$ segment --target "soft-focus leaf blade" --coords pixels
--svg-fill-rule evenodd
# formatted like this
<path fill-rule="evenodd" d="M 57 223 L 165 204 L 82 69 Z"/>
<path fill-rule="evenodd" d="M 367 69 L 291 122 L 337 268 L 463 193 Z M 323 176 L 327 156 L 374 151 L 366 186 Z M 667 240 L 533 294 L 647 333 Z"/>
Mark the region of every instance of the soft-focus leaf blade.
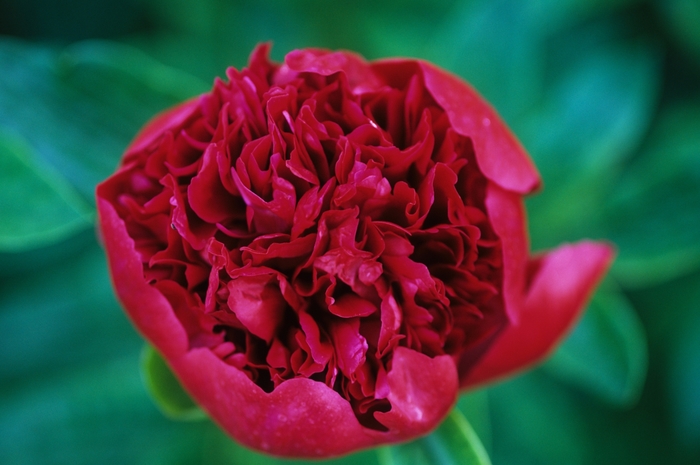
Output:
<path fill-rule="evenodd" d="M 649 126 L 660 90 L 660 62 L 657 50 L 644 41 L 633 45 L 604 47 L 599 50 L 576 57 L 549 92 L 541 107 L 525 117 L 518 126 L 521 137 L 545 176 L 566 174 L 570 177 L 577 172 L 572 170 L 607 169 L 628 157 L 637 146 Z"/>
<path fill-rule="evenodd" d="M 697 268 L 700 263 L 700 157 L 700 104 L 685 104 L 679 107 L 672 108 L 661 114 L 643 154 L 635 160 L 624 173 L 606 204 L 601 226 L 607 236 L 619 246 L 619 257 L 613 269 L 614 274 L 622 284 L 637 287 L 674 278 Z"/>
<path fill-rule="evenodd" d="M 696 312 L 689 324 L 679 336 L 672 350 L 672 355 L 669 380 L 671 409 L 675 428 L 678 434 L 687 445 L 697 445 L 700 441 L 700 362 L 700 336 L 700 315 L 696 304 L 690 311 Z"/>
<path fill-rule="evenodd" d="M 527 2 L 529 7 L 533 10 L 532 14 L 536 17 L 539 27 L 551 32 L 569 28 L 576 24 L 601 14 L 621 9 L 632 4 L 641 2 L 641 0 L 539 0 L 535 2 Z"/>
<path fill-rule="evenodd" d="M 82 249 L 74 250 L 72 254 L 51 265 L 41 264 L 22 273 L 5 277 L 0 282 L 0 379 L 11 384 L 24 379 L 30 380 L 70 370 L 77 366 L 93 364 L 101 360 L 139 350 L 141 343 L 119 307 L 109 281 L 104 253 L 97 244 L 91 230 L 75 237 L 84 243 Z M 66 246 L 64 241 L 56 246 Z"/>
<path fill-rule="evenodd" d="M 92 225 L 92 213 L 90 208 L 78 195 L 60 174 L 41 164 L 36 158 L 31 147 L 18 135 L 0 129 L 0 208 L 0 252 L 18 252 L 58 242 Z"/>
<path fill-rule="evenodd" d="M 139 112 L 150 111 L 152 106 L 157 106 L 162 103 L 160 99 L 169 100 L 175 103 L 186 100 L 196 94 L 206 92 L 209 88 L 208 83 L 179 70 L 167 66 L 157 61 L 135 48 L 114 42 L 91 40 L 73 44 L 62 51 L 58 61 L 57 70 L 59 75 L 66 83 L 79 89 L 96 100 L 125 112 L 132 110 Z M 151 102 L 133 101 L 136 96 L 146 98 Z M 109 92 L 104 91 L 108 85 Z"/>
<path fill-rule="evenodd" d="M 108 277 L 104 254 L 96 242 L 92 230 L 75 237 L 85 244 L 51 265 L 40 264 L 24 272 L 5 276 L 0 282 L 0 421 L 0 455 L 2 463 L 29 465 L 59 464 L 86 465 L 98 463 L 163 464 L 195 464 L 201 454 L 202 440 L 198 429 L 165 419 L 148 398 L 139 375 L 138 356 L 143 342 L 130 325 L 115 298 Z"/>
<path fill-rule="evenodd" d="M 275 457 L 249 449 L 226 436 L 222 430 L 218 429 L 210 432 L 205 448 L 202 454 L 202 464 L 208 464 L 212 463 L 219 464 L 237 464 L 246 465 L 250 464 L 271 465 L 310 465 L 322 463 L 326 465 L 379 465 L 375 449 L 370 449 L 354 453 L 338 458 L 319 461 L 315 460 L 286 459 Z"/>
<path fill-rule="evenodd" d="M 48 373 L 25 380 L 23 384 L 3 387 L 3 394 L 0 398 L 0 454 L 4 463 L 28 465 L 59 464 L 91 465 L 97 463 L 164 464 L 185 464 L 198 463 L 204 429 L 182 423 L 170 422 L 154 409 L 145 394 L 138 375 L 136 354 L 132 353 L 66 369 L 58 373 Z"/>
<path fill-rule="evenodd" d="M 657 285 L 635 290 L 632 295 L 635 300 L 635 305 L 643 311 L 642 316 L 647 321 L 651 355 L 651 370 L 649 384 L 661 392 L 658 399 L 665 408 L 660 412 L 672 421 L 666 428 L 686 448 L 700 453 L 700 365 L 698 361 L 700 357 L 700 307 L 700 269 L 687 276 Z"/>
<path fill-rule="evenodd" d="M 459 399 L 456 406 L 468 420 L 487 452 L 491 450 L 493 434 L 491 420 L 491 415 L 489 406 L 488 389 L 480 389 L 462 394 Z"/>
<path fill-rule="evenodd" d="M 614 404 L 623 405 L 631 405 L 637 400 L 644 385 L 647 368 L 647 346 L 643 326 L 631 305 L 620 291 L 609 282 L 597 292 L 582 319 L 572 333 L 545 366 L 551 373 L 575 384 Z"/>
<path fill-rule="evenodd" d="M 670 30 L 676 39 L 685 49 L 694 54 L 695 58 L 700 62 L 700 28 L 697 27 L 700 22 L 700 3 L 695 0 L 657 0 L 652 3 L 661 14 L 660 16 L 664 19 Z"/>
<path fill-rule="evenodd" d="M 426 56 L 437 64 L 461 76 L 477 89 L 496 108 L 506 121 L 511 122 L 539 99 L 543 87 L 544 59 L 540 45 L 542 38 L 529 20 L 526 3 L 506 0 L 455 3 L 454 11 L 447 15 L 444 23 L 426 47 Z"/>
<path fill-rule="evenodd" d="M 160 354 L 149 345 L 145 345 L 142 352 L 141 361 L 142 374 L 147 388 L 158 408 L 168 417 L 172 419 L 189 421 L 205 419 L 206 415 L 183 388 Z"/>
<path fill-rule="evenodd" d="M 595 450 L 586 431 L 585 419 L 581 414 L 580 405 L 573 400 L 568 392 L 544 377 L 541 372 L 535 371 L 489 388 L 489 395 L 494 433 L 493 462 L 499 464 L 540 465 L 583 465 L 597 462 L 592 460 Z"/>
<path fill-rule="evenodd" d="M 94 241 L 95 231 L 90 226 L 71 235 L 64 240 L 44 245 L 40 245 L 27 250 L 11 251 L 0 251 L 0 277 L 6 277 L 15 276 L 27 272 L 32 272 L 38 269 L 44 269 L 61 260 L 68 260 L 85 248 Z"/>
<path fill-rule="evenodd" d="M 644 42 L 634 45 L 603 48 L 574 59 L 569 68 L 552 87 L 543 103 L 513 126 L 541 172 L 545 188 L 544 193 L 527 200 L 534 248 L 551 248 L 563 240 L 576 240 L 586 235 L 601 234 L 591 226 L 614 183 L 619 165 L 631 156 L 642 140 L 652 119 L 660 87 L 660 62 L 657 50 Z"/>
<path fill-rule="evenodd" d="M 467 420 L 460 410 L 455 407 L 443 422 L 432 434 L 405 444 L 387 447 L 378 450 L 381 465 L 401 465 L 405 464 L 426 465 L 439 463 L 445 465 L 490 465 L 491 463 L 487 453 L 476 434 Z"/>
<path fill-rule="evenodd" d="M 186 96 L 193 96 L 206 87 L 186 74 L 178 77 L 178 72 L 165 67 L 124 45 L 96 42 L 74 45 L 63 54 L 49 48 L 31 45 L 10 39 L 2 39 L 0 43 L 0 61 L 4 69 L 0 76 L 0 125 L 8 128 L 23 137 L 35 150 L 42 163 L 52 167 L 63 175 L 88 202 L 93 202 L 95 185 L 114 171 L 125 148 L 141 126 L 158 112 L 181 101 Z M 157 85 L 158 78 L 165 82 L 162 88 Z"/>

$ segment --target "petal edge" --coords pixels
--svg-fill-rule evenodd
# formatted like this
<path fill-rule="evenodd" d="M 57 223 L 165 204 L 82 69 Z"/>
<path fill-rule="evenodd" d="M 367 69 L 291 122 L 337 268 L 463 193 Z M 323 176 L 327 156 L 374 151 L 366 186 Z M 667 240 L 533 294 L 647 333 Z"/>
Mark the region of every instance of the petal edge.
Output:
<path fill-rule="evenodd" d="M 505 189 L 523 194 L 536 190 L 541 183 L 536 167 L 521 144 L 494 109 L 468 84 L 459 78 L 426 62 L 419 62 L 425 81 L 425 85 L 437 102 L 447 113 L 453 128 L 460 134 L 472 139 L 478 165 L 486 177 Z"/>
<path fill-rule="evenodd" d="M 461 388 L 471 388 L 493 381 L 522 370 L 544 359 L 567 333 L 579 317 L 592 295 L 597 284 L 602 280 L 614 257 L 614 249 L 608 244 L 583 241 L 578 243 L 564 245 L 544 255 L 530 260 L 532 274 L 529 287 L 519 321 L 506 328 L 496 342 L 472 371 L 462 375 Z"/>

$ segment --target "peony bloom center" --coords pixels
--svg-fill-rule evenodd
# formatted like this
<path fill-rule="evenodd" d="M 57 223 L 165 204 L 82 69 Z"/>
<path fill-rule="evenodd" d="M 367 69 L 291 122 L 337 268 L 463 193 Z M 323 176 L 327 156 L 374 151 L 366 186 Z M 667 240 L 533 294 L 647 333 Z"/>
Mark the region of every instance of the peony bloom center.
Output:
<path fill-rule="evenodd" d="M 253 53 L 248 69 L 228 69 L 226 80 L 216 80 L 210 92 L 170 109 L 150 121 L 127 150 L 116 173 L 96 188 L 101 230 L 116 292 L 135 325 L 163 356 L 184 387 L 230 435 L 249 446 L 281 456 L 330 457 L 379 444 L 399 442 L 428 433 L 447 415 L 459 392 L 520 370 L 544 358 L 572 325 L 613 259 L 610 246 L 583 240 L 531 258 L 522 197 L 540 186 L 539 176 L 527 154 L 493 109 L 466 83 L 426 62 L 396 59 L 369 63 L 355 54 L 311 49 L 290 52 L 282 65 L 268 61 L 266 45 Z"/>
<path fill-rule="evenodd" d="M 135 243 L 147 282 L 165 295 L 187 333 L 190 347 L 207 347 L 226 363 L 241 370 L 267 393 L 291 378 L 304 377 L 323 383 L 347 400 L 361 424 L 371 429 L 386 430 L 373 414 L 391 410 L 387 380 L 396 347 L 405 347 L 431 357 L 449 355 L 464 369 L 480 357 L 506 321 L 502 288 L 502 246 L 490 223 L 485 201 L 487 181 L 476 160 L 472 141 L 452 129 L 448 115 L 427 90 L 421 74 L 415 73 L 388 85 L 353 85 L 345 73 L 317 74 L 268 63 L 262 47 L 247 70 L 228 70 L 228 82 L 217 80 L 211 93 L 189 103 L 189 111 L 178 125 L 150 140 L 138 141 L 123 161 L 123 170 L 109 183 L 110 199 Z"/>

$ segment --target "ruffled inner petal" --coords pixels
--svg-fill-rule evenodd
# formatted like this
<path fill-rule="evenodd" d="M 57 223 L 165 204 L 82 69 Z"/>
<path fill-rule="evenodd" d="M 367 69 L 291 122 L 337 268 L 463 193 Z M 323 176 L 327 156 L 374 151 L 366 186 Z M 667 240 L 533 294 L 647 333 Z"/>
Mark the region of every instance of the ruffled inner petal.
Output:
<path fill-rule="evenodd" d="M 113 205 L 134 241 L 147 281 L 168 299 L 187 334 L 190 347 L 205 347 L 268 392 L 297 377 L 323 383 L 347 400 L 362 426 L 385 432 L 393 420 L 389 412 L 412 416 L 403 393 L 393 392 L 400 376 L 393 368 L 396 351 L 411 351 L 438 361 L 443 371 L 446 360 L 465 367 L 479 359 L 507 320 L 503 268 L 516 266 L 504 253 L 499 234 L 509 218 L 501 218 L 494 228 L 489 209 L 489 178 L 479 168 L 481 141 L 452 126 L 454 107 L 447 108 L 427 84 L 419 66 L 405 62 L 369 68 L 358 56 L 310 51 L 291 54 L 283 66 L 270 63 L 262 50 L 253 56 L 250 69 L 227 71 L 227 81 L 216 80 L 212 91 L 182 108 L 170 127 L 157 123 L 130 149 L 118 173 L 101 186 L 101 195 Z"/>

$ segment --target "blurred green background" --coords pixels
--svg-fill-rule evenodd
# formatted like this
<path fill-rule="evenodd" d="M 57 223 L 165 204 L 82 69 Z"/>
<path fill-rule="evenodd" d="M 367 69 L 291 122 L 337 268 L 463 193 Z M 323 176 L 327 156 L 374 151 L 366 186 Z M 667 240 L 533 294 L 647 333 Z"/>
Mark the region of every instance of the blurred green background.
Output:
<path fill-rule="evenodd" d="M 272 57 L 278 60 L 295 47 L 349 48 L 371 59 L 392 56 L 423 57 L 464 77 L 494 104 L 526 146 L 543 175 L 545 190 L 528 201 L 533 248 L 542 249 L 585 237 L 608 239 L 618 245 L 618 260 L 575 331 L 547 363 L 523 376 L 462 397 L 458 407 L 479 435 L 494 464 L 700 464 L 700 2 L 696 0 L 415 0 L 335 2 L 316 0 L 284 1 L 164 0 L 2 0 L 0 8 L 0 464 L 230 464 L 266 463 L 264 458 L 238 447 L 209 423 L 168 420 L 151 402 L 138 368 L 143 343 L 115 302 L 94 228 L 94 186 L 114 170 L 124 148 L 141 125 L 157 111 L 205 90 L 230 65 L 241 68 L 256 42 L 273 41 Z M 448 425 L 416 444 L 353 455 L 336 464 L 460 463 L 462 452 Z"/>

